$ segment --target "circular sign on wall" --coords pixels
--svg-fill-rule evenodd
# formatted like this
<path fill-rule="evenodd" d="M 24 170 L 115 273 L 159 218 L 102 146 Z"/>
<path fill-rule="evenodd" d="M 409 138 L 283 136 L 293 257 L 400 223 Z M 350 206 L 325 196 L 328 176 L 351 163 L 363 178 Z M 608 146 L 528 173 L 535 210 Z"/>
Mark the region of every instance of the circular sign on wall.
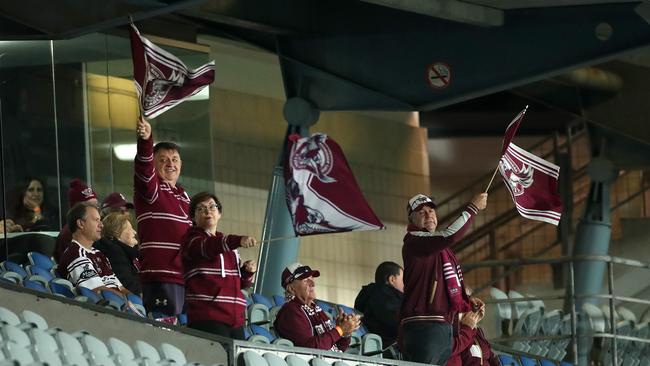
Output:
<path fill-rule="evenodd" d="M 451 67 L 447 64 L 443 62 L 435 62 L 427 67 L 425 76 L 430 87 L 436 89 L 444 89 L 448 87 L 451 83 L 452 77 Z"/>

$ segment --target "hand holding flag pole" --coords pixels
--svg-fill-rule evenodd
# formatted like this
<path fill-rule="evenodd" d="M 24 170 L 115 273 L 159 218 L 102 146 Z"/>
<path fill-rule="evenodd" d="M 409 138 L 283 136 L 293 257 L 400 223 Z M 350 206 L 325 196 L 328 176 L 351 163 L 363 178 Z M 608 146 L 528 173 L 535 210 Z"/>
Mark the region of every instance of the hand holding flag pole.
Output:
<path fill-rule="evenodd" d="M 518 114 L 514 118 L 507 127 L 505 132 L 504 139 L 503 139 L 501 152 L 499 156 L 500 160 L 506 152 L 508 146 L 513 139 L 526 112 L 528 108 L 527 104 L 524 109 Z M 499 168 L 499 164 L 497 164 L 493 174 L 484 192 L 487 193 L 497 173 Z"/>

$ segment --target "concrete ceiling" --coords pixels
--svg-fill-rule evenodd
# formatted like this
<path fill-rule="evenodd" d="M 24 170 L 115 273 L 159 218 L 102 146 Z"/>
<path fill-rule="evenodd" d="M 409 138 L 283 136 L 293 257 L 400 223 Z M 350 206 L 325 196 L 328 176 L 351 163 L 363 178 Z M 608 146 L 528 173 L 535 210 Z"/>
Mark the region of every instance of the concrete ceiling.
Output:
<path fill-rule="evenodd" d="M 11 52 L 5 52 L 11 40 L 73 39 L 82 35 L 103 31 L 124 37 L 129 14 L 143 33 L 193 42 L 201 35 L 227 38 L 275 54 L 279 58 L 285 97 L 302 97 L 321 110 L 350 110 L 421 111 L 423 124 L 430 127 L 435 135 L 493 134 L 490 122 L 478 118 L 466 119 L 468 111 L 493 110 L 493 105 L 503 106 L 503 111 L 496 114 L 499 126 L 521 107 L 539 100 L 540 120 L 553 120 L 554 124 L 540 122 L 532 133 L 542 133 L 561 128 L 572 119 L 571 113 L 558 119 L 547 96 L 566 95 L 566 99 L 559 100 L 560 108 L 571 110 L 576 85 L 548 82 L 573 69 L 617 59 L 650 44 L 650 11 L 647 4 L 638 1 L 482 0 L 266 0 L 122 0 L 82 2 L 75 0 L 23 0 L 0 2 L 0 41 L 0 54 L 5 53 L 3 62 L 11 62 Z M 627 56 L 630 63 L 648 64 L 648 52 Z M 75 55 L 62 55 L 72 61 Z"/>

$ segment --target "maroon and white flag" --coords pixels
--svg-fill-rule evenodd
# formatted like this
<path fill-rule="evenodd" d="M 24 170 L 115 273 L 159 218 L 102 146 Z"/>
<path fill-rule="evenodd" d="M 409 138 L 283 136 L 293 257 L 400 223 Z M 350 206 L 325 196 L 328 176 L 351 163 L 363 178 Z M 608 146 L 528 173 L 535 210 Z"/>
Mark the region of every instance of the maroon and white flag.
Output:
<path fill-rule="evenodd" d="M 356 181 L 340 146 L 325 134 L 316 133 L 309 137 L 300 138 L 296 133 L 288 137 L 289 151 L 284 166 L 287 204 L 291 214 L 295 233 L 299 236 L 327 233 L 383 229 L 384 226 L 367 203 Z"/>
<path fill-rule="evenodd" d="M 198 93 L 204 88 L 214 81 L 215 73 L 215 63 L 212 61 L 196 69 L 188 69 L 180 59 L 157 46 L 141 35 L 135 25 L 131 24 L 130 35 L 133 65 L 134 78 L 142 114 L 146 117 L 153 118 L 181 103 L 186 99 Z"/>
<path fill-rule="evenodd" d="M 526 106 L 522 111 L 517 114 L 507 127 L 505 133 L 504 138 L 502 143 L 501 156 L 505 154 L 506 150 L 513 139 L 526 112 L 528 108 L 527 104 Z"/>
<path fill-rule="evenodd" d="M 560 167 L 534 155 L 510 142 L 499 163 L 499 171 L 520 215 L 526 218 L 537 220 L 553 224 L 557 226 L 561 217 L 562 209 L 562 202 L 557 190 Z"/>

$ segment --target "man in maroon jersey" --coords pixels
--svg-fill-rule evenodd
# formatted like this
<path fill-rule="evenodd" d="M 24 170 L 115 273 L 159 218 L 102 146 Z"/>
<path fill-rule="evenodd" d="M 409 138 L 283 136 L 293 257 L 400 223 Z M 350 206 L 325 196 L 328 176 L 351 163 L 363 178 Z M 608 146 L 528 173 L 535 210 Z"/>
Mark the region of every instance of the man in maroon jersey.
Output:
<path fill-rule="evenodd" d="M 71 208 L 80 202 L 89 202 L 95 205 L 99 202 L 96 194 L 91 187 L 76 177 L 69 183 L 68 197 L 69 207 Z M 67 223 L 65 223 L 57 238 L 53 256 L 56 261 L 60 262 L 62 256 L 72 238 L 72 235 Z"/>
<path fill-rule="evenodd" d="M 188 215 L 190 198 L 185 191 L 177 182 L 181 172 L 182 163 L 178 145 L 170 142 L 160 142 L 154 146 L 151 126 L 143 117 L 137 122 L 137 153 L 134 166 L 134 200 L 139 236 L 141 240 L 140 249 L 141 268 L 140 275 L 142 284 L 144 305 L 148 312 L 159 312 L 169 316 L 180 314 L 183 309 L 185 293 L 182 263 L 180 253 L 181 239 L 192 223 Z"/>
<path fill-rule="evenodd" d="M 399 317 L 400 321 L 398 340 L 400 348 L 407 361 L 438 365 L 444 365 L 452 353 L 452 322 L 457 313 L 475 311 L 484 307 L 483 302 L 476 298 L 471 298 L 466 295 L 460 266 L 452 250 L 453 246 L 461 239 L 470 227 L 473 217 L 487 206 L 487 193 L 482 193 L 475 196 L 462 211 L 459 217 L 445 229 L 437 231 L 438 222 L 435 203 L 431 198 L 421 194 L 412 197 L 407 204 L 408 225 L 402 250 L 404 265 L 404 296 Z"/>
<path fill-rule="evenodd" d="M 58 270 L 61 276 L 68 279 L 75 287 L 84 287 L 99 292 L 103 290 L 108 290 L 121 295 L 129 293 L 123 286 L 112 270 L 110 263 L 104 254 L 92 247 L 93 243 L 101 238 L 102 223 L 98 208 L 91 202 L 82 202 L 75 205 L 67 214 L 67 222 L 72 234 L 72 239 L 62 255 Z"/>
<path fill-rule="evenodd" d="M 348 348 L 351 340 L 350 336 L 360 325 L 360 316 L 351 314 L 345 314 L 339 308 L 339 315 L 334 323 L 315 302 L 316 298 L 314 278 L 320 276 L 320 272 L 298 263 L 292 263 L 283 270 L 281 281 L 287 295 L 291 299 L 284 304 L 276 316 L 275 329 L 281 337 L 291 340 L 296 346 L 343 352 Z"/>

